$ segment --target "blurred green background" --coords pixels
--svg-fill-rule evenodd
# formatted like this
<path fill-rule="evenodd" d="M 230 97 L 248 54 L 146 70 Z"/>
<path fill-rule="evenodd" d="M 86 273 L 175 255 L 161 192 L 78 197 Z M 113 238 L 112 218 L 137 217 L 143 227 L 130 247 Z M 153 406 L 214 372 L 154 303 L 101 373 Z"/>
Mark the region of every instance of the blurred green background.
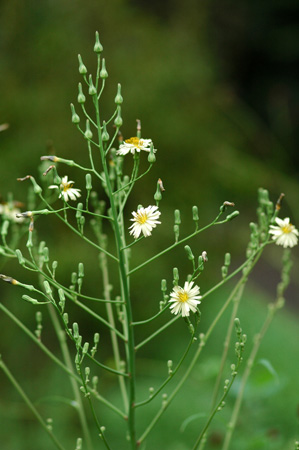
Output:
<path fill-rule="evenodd" d="M 166 190 L 161 206 L 163 224 L 151 239 L 142 243 L 132 263 L 140 262 L 172 242 L 173 210 L 180 207 L 182 216 L 181 234 L 192 231 L 191 205 L 198 205 L 202 226 L 214 218 L 224 200 L 234 201 L 241 214 L 238 219 L 194 239 L 191 246 L 196 256 L 206 249 L 210 260 L 199 284 L 203 293 L 219 280 L 224 252 L 232 252 L 233 268 L 243 261 L 249 232 L 248 223 L 255 220 L 257 189 L 263 187 L 269 190 L 274 203 L 282 191 L 286 194 L 281 215 L 299 226 L 298 193 L 298 113 L 299 5 L 294 0 L 257 2 L 224 0 L 220 1 L 133 0 L 43 1 L 2 0 L 0 7 L 0 84 L 1 88 L 0 123 L 9 123 L 9 128 L 0 134 L 0 200 L 6 200 L 9 192 L 26 207 L 26 189 L 15 179 L 30 174 L 37 176 L 40 156 L 51 153 L 87 164 L 86 144 L 71 122 L 69 103 L 76 102 L 79 77 L 77 56 L 80 52 L 89 71 L 95 71 L 94 32 L 99 31 L 109 75 L 103 97 L 102 118 L 109 118 L 113 110 L 117 83 L 121 82 L 124 101 L 122 134 L 127 138 L 136 135 L 136 118 L 142 121 L 142 137 L 152 139 L 158 151 L 157 162 L 149 175 L 136 185 L 126 213 L 127 219 L 139 203 L 152 204 L 157 180 L 161 176 Z M 298 371 L 298 336 L 295 318 L 298 311 L 298 276 L 293 276 L 285 309 L 275 320 L 261 348 L 260 357 L 268 359 L 278 374 L 278 380 L 258 365 L 253 374 L 232 449 L 293 449 L 296 424 L 296 375 Z M 39 406 L 44 417 L 54 417 L 54 428 L 70 449 L 75 447 L 75 439 L 80 433 L 75 413 L 68 406 L 42 399 L 50 396 L 71 395 L 68 382 L 7 318 L 0 315 L 2 335 L 0 351 L 12 371 Z M 227 316 L 210 343 L 190 381 L 191 389 L 185 389 L 153 432 L 146 449 L 159 448 L 177 450 L 190 449 L 201 424 L 200 420 L 190 423 L 185 431 L 178 431 L 186 417 L 209 410 L 209 397 L 217 372 Z M 0 439 L 5 450 L 34 450 L 53 447 L 1 372 Z M 87 267 L 86 293 L 99 296 L 103 287 L 98 283 L 97 255 L 49 217 L 40 219 L 36 227 L 50 248 L 51 258 L 59 260 L 59 277 L 68 285 L 78 254 Z M 279 280 L 281 249 L 271 246 L 266 252 L 252 278 L 240 312 L 243 327 L 251 343 L 265 316 L 268 302 L 274 299 L 276 285 Z M 178 249 L 132 278 L 135 315 L 141 319 L 155 313 L 160 297 L 160 279 L 166 277 L 170 290 L 173 266 L 179 266 L 182 281 L 190 270 L 183 249 Z M 164 379 L 167 359 L 178 360 L 189 336 L 183 324 L 176 324 L 175 328 L 143 349 L 140 372 L 144 377 L 140 392 Z M 34 308 L 20 301 L 21 291 L 0 284 L 1 301 L 23 320 L 31 330 L 35 329 Z M 215 419 L 206 449 L 221 448 L 221 441 L 233 402 L 234 391 L 224 411 Z M 227 289 L 202 304 L 203 318 L 201 326 L 204 332 L 226 297 Z M 1 261 L 1 271 L 25 282 L 34 281 L 14 263 Z M 53 349 L 59 350 L 45 310 L 43 339 Z M 59 172 L 75 180 L 78 188 L 85 182 L 82 175 L 67 167 L 59 166 Z M 100 383 L 111 398 L 116 394 L 114 381 L 108 376 L 102 374 Z M 110 354 L 109 335 L 102 330 L 101 356 L 106 362 Z M 96 325 L 87 317 L 81 317 L 87 338 Z M 99 419 L 108 427 L 115 419 L 104 409 Z M 294 261 L 293 274 L 298 273 L 298 248 L 291 253 Z M 107 435 L 115 448 L 121 448 L 117 436 Z M 149 419 L 159 405 L 157 401 L 148 413 Z M 145 328 L 137 339 L 143 339 L 150 332 Z M 74 321 L 78 311 L 69 307 Z M 140 430 L 144 428 L 147 417 L 143 417 Z M 102 196 L 101 186 L 95 186 Z"/>

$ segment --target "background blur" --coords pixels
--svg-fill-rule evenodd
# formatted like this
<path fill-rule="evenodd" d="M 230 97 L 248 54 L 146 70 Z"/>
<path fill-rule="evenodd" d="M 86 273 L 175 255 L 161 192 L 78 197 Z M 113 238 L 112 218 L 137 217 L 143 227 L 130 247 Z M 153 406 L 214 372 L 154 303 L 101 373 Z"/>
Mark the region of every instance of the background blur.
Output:
<path fill-rule="evenodd" d="M 15 179 L 30 174 L 37 176 L 40 156 L 50 153 L 85 164 L 87 160 L 86 144 L 71 122 L 69 103 L 76 103 L 79 76 L 77 57 L 79 52 L 90 73 L 95 71 L 94 32 L 99 31 L 109 76 L 103 97 L 102 118 L 109 118 L 113 111 L 117 82 L 122 84 L 124 125 L 122 131 L 125 138 L 136 135 L 136 118 L 142 121 L 142 137 L 152 139 L 158 151 L 157 162 L 149 175 L 137 184 L 126 215 L 140 203 L 152 204 L 157 180 L 161 176 L 166 190 L 161 206 L 163 223 L 151 241 L 142 243 L 142 253 L 136 255 L 134 262 L 142 261 L 172 241 L 173 209 L 181 208 L 183 235 L 192 229 L 191 205 L 199 206 L 201 224 L 205 224 L 215 217 L 224 200 L 234 201 L 241 214 L 235 221 L 207 232 L 190 243 L 194 253 L 208 252 L 209 263 L 200 281 L 202 293 L 218 281 L 224 253 L 232 252 L 234 268 L 243 261 L 249 232 L 248 223 L 255 220 L 257 189 L 263 187 L 269 190 L 274 203 L 282 191 L 286 194 L 281 214 L 299 227 L 298 191 L 299 39 L 299 4 L 294 0 L 254 2 L 249 0 L 233 1 L 124 0 L 42 1 L 2 0 L 0 7 L 0 84 L 1 88 L 0 123 L 9 123 L 9 129 L 0 133 L 0 200 L 6 200 L 9 192 L 26 206 L 26 188 Z M 294 394 L 298 356 L 295 316 L 298 310 L 298 277 L 294 276 L 287 294 L 287 307 L 275 321 L 261 349 L 261 357 L 268 358 L 279 374 L 279 382 L 260 369 L 251 392 L 253 400 L 246 405 L 242 422 L 243 428 L 233 448 L 261 448 L 286 449 L 293 441 L 296 418 L 296 400 Z M 0 351 L 15 375 L 37 400 L 59 384 L 61 373 L 52 370 L 44 356 L 38 354 L 6 317 L 0 317 L 2 333 Z M 35 421 L 0 372 L 2 427 L 0 434 L 6 450 L 52 448 L 47 436 L 37 430 Z M 271 245 L 253 276 L 243 309 L 244 329 L 251 340 L 266 313 L 266 303 L 272 300 L 279 277 L 281 249 Z M 95 295 L 101 290 L 94 282 L 97 278 L 97 269 L 88 249 L 56 222 L 47 218 L 40 220 L 39 233 L 53 251 L 51 257 L 60 261 L 60 278 L 68 284 L 77 253 L 89 268 L 88 290 Z M 179 264 L 182 281 L 190 269 L 182 248 L 134 277 L 136 316 L 145 317 L 156 312 L 161 278 L 166 278 L 171 288 L 172 267 Z M 192 424 L 174 446 L 172 438 L 173 429 L 179 428 L 184 418 L 199 410 L 189 404 L 193 396 L 185 393 L 179 405 L 186 413 L 167 412 L 162 427 L 156 430 L 147 448 L 189 449 L 198 423 Z M 143 366 L 155 371 L 157 379 L 145 381 L 145 388 L 164 376 L 165 361 L 180 354 L 185 344 L 186 331 L 182 324 L 175 329 L 181 343 L 173 344 L 173 335 L 164 335 L 162 344 L 146 347 Z M 212 342 L 210 352 L 191 381 L 194 385 L 203 384 L 205 393 L 212 386 L 224 335 L 219 332 Z M 35 323 L 33 308 L 20 302 L 21 293 L 0 284 L 1 301 L 33 330 Z M 219 448 L 229 410 L 230 405 L 216 421 L 207 448 Z M 225 298 L 223 291 L 203 307 L 203 331 Z M 1 261 L 1 271 L 26 282 L 28 275 L 11 263 L 5 266 Z M 60 166 L 60 175 L 68 174 L 80 188 L 83 178 L 76 171 Z M 53 406 L 58 423 L 75 414 L 58 405 Z M 298 273 L 298 248 L 292 252 L 294 263 L 293 274 Z M 242 447 L 242 441 L 252 435 L 251 426 L 256 430 L 256 439 Z M 66 433 L 70 448 L 74 447 L 74 434 L 71 427 Z M 50 326 L 45 317 L 45 340 L 52 340 Z M 114 395 L 111 380 L 104 377 L 103 383 Z M 103 356 L 109 357 L 109 346 L 103 346 Z M 201 392 L 200 402 L 209 402 Z M 42 377 L 46 378 L 45 384 L 38 382 Z M 13 432 L 17 423 L 18 433 Z"/>

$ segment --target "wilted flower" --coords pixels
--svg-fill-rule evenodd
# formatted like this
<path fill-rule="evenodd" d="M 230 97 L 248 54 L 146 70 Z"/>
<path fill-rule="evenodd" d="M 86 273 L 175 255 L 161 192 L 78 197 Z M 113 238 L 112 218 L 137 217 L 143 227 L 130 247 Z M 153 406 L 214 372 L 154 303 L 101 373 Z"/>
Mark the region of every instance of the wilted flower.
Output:
<path fill-rule="evenodd" d="M 199 287 L 196 284 L 193 288 L 194 282 L 188 282 L 186 281 L 183 288 L 179 286 L 175 286 L 170 294 L 170 298 L 169 302 L 173 304 L 170 307 L 172 313 L 177 314 L 181 313 L 183 317 L 189 316 L 190 310 L 195 313 L 197 309 L 197 305 L 201 303 L 199 299 L 202 297 L 198 295 L 200 291 Z"/>
<path fill-rule="evenodd" d="M 285 248 L 289 247 L 291 248 L 298 243 L 298 237 L 299 233 L 295 226 L 290 223 L 290 219 L 286 218 L 283 220 L 277 217 L 275 220 L 278 226 L 270 225 L 269 233 L 272 234 L 272 238 L 277 245 L 281 245 Z"/>
<path fill-rule="evenodd" d="M 61 181 L 61 182 L 60 186 L 54 185 L 49 186 L 50 189 L 60 189 L 60 191 L 59 198 L 63 197 L 66 202 L 70 199 L 75 200 L 81 196 L 80 191 L 80 189 L 73 188 L 74 181 L 68 180 L 68 176 L 64 176 Z"/>
<path fill-rule="evenodd" d="M 118 155 L 125 155 L 129 153 L 135 154 L 135 151 L 139 152 L 142 150 L 148 152 L 150 152 L 150 148 L 152 143 L 152 139 L 143 139 L 136 137 L 132 137 L 132 138 L 125 140 L 124 143 L 119 146 L 119 150 L 115 153 Z M 156 152 L 156 149 L 153 149 L 154 152 Z"/>
<path fill-rule="evenodd" d="M 8 220 L 14 222 L 19 223 L 23 222 L 24 218 L 21 216 L 20 218 L 20 213 L 21 213 L 20 209 L 14 206 L 13 201 L 12 203 L 8 203 L 0 204 L 0 215 L 2 215 L 5 220 Z"/>
<path fill-rule="evenodd" d="M 128 228 L 131 229 L 130 234 L 134 234 L 133 235 L 136 240 L 140 235 L 141 231 L 145 237 L 150 236 L 152 229 L 156 227 L 156 225 L 162 223 L 156 219 L 158 219 L 161 213 L 158 209 L 158 206 L 149 206 L 146 208 L 141 207 L 137 211 L 131 212 L 135 218 L 129 219 L 134 222 L 132 226 Z"/>

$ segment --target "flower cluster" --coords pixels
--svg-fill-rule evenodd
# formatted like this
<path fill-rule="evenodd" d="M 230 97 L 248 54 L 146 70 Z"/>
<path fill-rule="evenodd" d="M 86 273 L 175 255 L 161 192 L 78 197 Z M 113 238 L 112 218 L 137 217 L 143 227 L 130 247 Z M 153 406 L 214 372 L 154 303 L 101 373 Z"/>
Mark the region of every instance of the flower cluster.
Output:
<path fill-rule="evenodd" d="M 272 234 L 272 238 L 277 245 L 281 245 L 285 248 L 289 247 L 291 248 L 298 244 L 298 237 L 299 233 L 295 226 L 290 223 L 290 219 L 286 218 L 283 220 L 279 218 L 275 219 L 277 226 L 273 225 L 270 225 L 269 233 Z"/>
<path fill-rule="evenodd" d="M 80 191 L 80 189 L 73 188 L 74 181 L 68 180 L 68 176 L 64 176 L 61 181 L 61 182 L 60 186 L 54 185 L 49 186 L 50 189 L 60 189 L 59 199 L 63 197 L 66 202 L 70 199 L 71 200 L 75 200 L 81 196 Z"/>

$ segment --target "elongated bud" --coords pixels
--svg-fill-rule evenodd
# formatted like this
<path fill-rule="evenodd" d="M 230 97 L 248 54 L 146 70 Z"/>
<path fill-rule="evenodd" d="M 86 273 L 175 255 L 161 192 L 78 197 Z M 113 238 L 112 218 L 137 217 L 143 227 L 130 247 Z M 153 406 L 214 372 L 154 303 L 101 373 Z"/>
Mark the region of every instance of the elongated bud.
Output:
<path fill-rule="evenodd" d="M 228 221 L 230 221 L 237 217 L 240 213 L 238 212 L 240 211 L 234 211 L 234 212 L 227 216 L 226 219 Z"/>
<path fill-rule="evenodd" d="M 224 260 L 224 264 L 225 266 L 229 266 L 231 262 L 231 257 L 230 253 L 226 253 L 225 256 Z"/>
<path fill-rule="evenodd" d="M 97 94 L 96 88 L 95 87 L 93 83 L 92 76 L 90 73 L 89 78 L 89 95 L 91 95 L 92 96 Z"/>
<path fill-rule="evenodd" d="M 106 123 L 107 122 L 103 121 L 103 126 L 102 137 L 102 141 L 105 142 L 109 141 L 109 137 L 110 139 L 108 132 L 107 133 Z"/>
<path fill-rule="evenodd" d="M 179 273 L 178 268 L 173 268 L 173 282 L 174 286 L 177 286 L 178 285 L 179 277 Z"/>
<path fill-rule="evenodd" d="M 174 220 L 176 225 L 180 225 L 181 223 L 180 210 L 176 209 L 174 212 Z"/>
<path fill-rule="evenodd" d="M 95 36 L 94 52 L 97 53 L 101 53 L 103 51 L 103 47 L 100 42 L 99 38 L 99 34 L 98 31 L 96 31 Z"/>
<path fill-rule="evenodd" d="M 117 105 L 121 105 L 123 102 L 123 98 L 121 94 L 121 84 L 118 84 L 117 94 L 115 98 L 115 100 L 114 100 Z"/>
<path fill-rule="evenodd" d="M 88 119 L 86 121 L 86 130 L 84 134 L 85 138 L 88 139 L 92 139 L 93 135 L 93 134 L 90 129 L 90 123 Z"/>
<path fill-rule="evenodd" d="M 81 217 L 82 215 L 83 205 L 81 202 L 77 204 L 76 217 L 76 218 L 78 221 Z"/>
<path fill-rule="evenodd" d="M 46 294 L 52 296 L 52 290 L 48 281 L 46 279 L 43 283 Z"/>
<path fill-rule="evenodd" d="M 164 294 L 167 290 L 167 281 L 164 279 L 162 279 L 161 282 L 161 290 Z"/>
<path fill-rule="evenodd" d="M 105 60 L 103 57 L 102 62 L 102 67 L 100 72 L 100 76 L 102 79 L 106 79 L 108 77 L 108 73 L 106 69 Z"/>
<path fill-rule="evenodd" d="M 156 201 L 158 207 L 158 203 L 162 200 L 162 194 L 161 192 L 159 183 L 157 181 L 156 193 L 155 191 L 154 198 L 155 202 Z"/>
<path fill-rule="evenodd" d="M 81 104 L 85 103 L 86 99 L 86 98 L 83 92 L 82 88 L 82 84 L 80 83 L 79 82 L 78 87 L 79 92 L 78 95 L 77 100 L 79 104 Z"/>
<path fill-rule="evenodd" d="M 85 65 L 83 63 L 82 58 L 80 54 L 78 54 L 79 68 L 79 73 L 83 75 L 85 75 L 87 73 L 87 69 Z"/>
<path fill-rule="evenodd" d="M 87 173 L 85 177 L 86 184 L 86 188 L 89 192 L 92 188 L 92 178 L 90 173 Z"/>
<path fill-rule="evenodd" d="M 176 242 L 178 242 L 180 231 L 179 225 L 175 224 L 173 228 L 174 229 L 175 241 Z"/>
<path fill-rule="evenodd" d="M 65 296 L 64 292 L 60 287 L 58 290 L 59 300 L 60 298 L 59 305 L 60 307 L 62 312 L 64 311 L 65 305 Z"/>
<path fill-rule="evenodd" d="M 48 263 L 49 261 L 49 251 L 48 247 L 44 247 L 43 250 L 43 255 L 42 253 L 44 263 Z"/>
<path fill-rule="evenodd" d="M 25 260 L 22 254 L 21 250 L 17 249 L 16 248 L 15 253 L 18 259 L 18 261 L 20 265 L 24 265 L 25 264 Z"/>
<path fill-rule="evenodd" d="M 199 220 L 198 212 L 198 208 L 197 206 L 193 206 L 192 209 L 193 220 L 196 222 Z"/>
<path fill-rule="evenodd" d="M 150 151 L 148 157 L 148 161 L 151 165 L 152 164 L 156 161 L 156 157 L 154 153 L 154 149 L 153 144 L 152 142 L 150 146 Z"/>
<path fill-rule="evenodd" d="M 79 328 L 78 323 L 74 322 L 73 325 L 73 336 L 76 341 L 79 337 Z"/>
<path fill-rule="evenodd" d="M 184 248 L 187 254 L 189 260 L 192 260 L 190 261 L 194 260 L 194 256 L 191 249 L 189 245 L 186 245 Z"/>
<path fill-rule="evenodd" d="M 1 234 L 2 236 L 6 236 L 8 233 L 8 229 L 10 224 L 8 220 L 5 220 L 2 225 L 1 230 Z"/>
<path fill-rule="evenodd" d="M 78 124 L 80 122 L 80 118 L 78 114 L 76 113 L 74 105 L 71 102 L 71 109 L 72 117 L 72 121 L 74 124 Z"/>
<path fill-rule="evenodd" d="M 119 105 L 117 108 L 117 111 L 118 109 L 117 115 L 114 121 L 115 126 L 118 128 L 120 128 L 122 126 L 123 122 L 121 115 L 121 109 Z"/>
<path fill-rule="evenodd" d="M 39 304 L 42 303 L 37 300 L 29 296 L 24 294 L 23 296 L 22 294 L 22 299 L 32 304 Z"/>

